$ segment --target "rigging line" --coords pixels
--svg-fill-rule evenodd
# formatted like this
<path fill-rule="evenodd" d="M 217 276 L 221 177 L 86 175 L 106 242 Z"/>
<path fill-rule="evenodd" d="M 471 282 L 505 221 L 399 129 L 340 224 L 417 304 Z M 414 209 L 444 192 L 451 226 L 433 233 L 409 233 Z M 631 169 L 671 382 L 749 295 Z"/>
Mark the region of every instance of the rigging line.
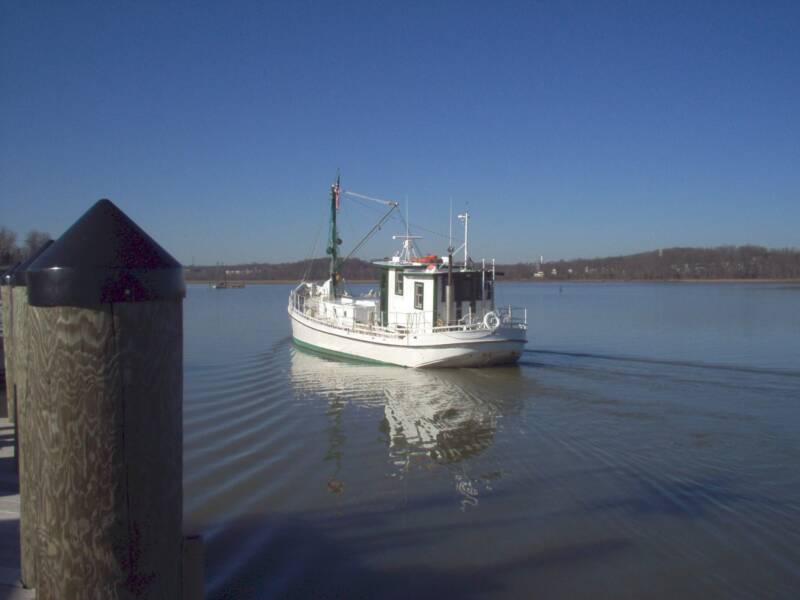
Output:
<path fill-rule="evenodd" d="M 383 224 L 391 215 L 394 210 L 397 206 L 396 203 L 385 203 L 390 206 L 389 211 L 385 213 L 376 207 L 367 204 L 361 201 L 357 198 L 353 198 L 357 203 L 369 209 L 381 212 L 382 216 L 378 222 L 356 245 L 341 262 L 344 262 L 353 256 L 358 251 L 374 232 L 380 229 Z M 350 227 L 353 239 L 356 237 L 351 223 L 348 219 L 348 226 Z"/>
<path fill-rule="evenodd" d="M 392 214 L 394 210 L 398 206 L 391 206 L 390 210 L 385 213 L 377 207 L 362 201 L 355 197 L 352 199 L 365 208 L 381 213 L 383 215 L 376 226 L 373 227 L 367 234 L 350 252 L 347 256 L 347 259 L 351 257 L 366 243 L 367 239 L 379 229 L 387 221 L 397 221 L 399 216 Z"/>
<path fill-rule="evenodd" d="M 382 209 L 376 206 L 369 204 L 368 204 L 362 200 L 356 197 L 352 197 L 352 200 L 358 204 L 372 211 L 383 213 Z"/>
<path fill-rule="evenodd" d="M 356 234 L 353 226 L 352 219 L 343 216 L 342 214 L 339 218 L 341 222 L 347 225 L 350 234 L 352 239 L 356 239 Z"/>
<path fill-rule="evenodd" d="M 422 226 L 410 220 L 409 222 L 410 227 L 416 230 L 420 230 L 430 234 L 434 235 L 443 239 L 450 239 L 450 236 L 430 229 Z M 405 226 L 405 220 L 402 220 L 402 213 L 397 215 L 393 216 L 392 220 L 400 220 Z M 454 236 L 452 240 L 461 242 L 464 241 L 459 238 Z M 374 207 L 368 206 L 371 210 Z"/>
<path fill-rule="evenodd" d="M 382 225 L 389 217 L 392 213 L 397 207 L 396 205 L 391 205 L 389 210 L 373 227 L 362 239 L 354 248 L 345 258 L 344 261 L 348 260 L 351 256 L 357 252 L 376 231 L 380 229 Z"/>
<path fill-rule="evenodd" d="M 423 231 L 427 233 L 435 235 L 443 239 L 450 239 L 450 236 L 427 228 L 417 224 L 415 222 L 409 221 L 409 225 L 414 229 Z M 365 208 L 378 212 L 380 209 L 359 200 L 358 198 L 354 197 L 353 200 Z M 392 216 L 389 220 L 401 222 L 405 227 L 405 221 L 402 217 L 402 215 L 399 211 L 398 214 Z M 453 241 L 459 242 L 463 242 L 463 240 L 453 235 Z"/>
<path fill-rule="evenodd" d="M 435 235 L 444 239 L 449 239 L 450 236 L 428 229 L 412 222 L 410 224 L 414 229 L 424 231 L 431 234 Z M 457 241 L 462 241 L 457 238 L 452 238 Z"/>
<path fill-rule="evenodd" d="M 356 193 L 348 190 L 343 193 L 349 196 L 364 199 L 383 204 L 389 206 L 397 206 L 399 203 L 395 201 L 386 200 L 372 197 Z"/>
<path fill-rule="evenodd" d="M 416 231 L 422 231 L 436 236 L 440 238 L 450 240 L 449 236 L 446 235 L 427 228 L 417 224 L 415 222 L 409 221 L 410 228 Z M 402 219 L 402 215 L 394 215 L 390 220 L 395 221 L 401 224 L 405 227 L 405 220 Z M 453 242 L 461 242 L 463 247 L 463 240 L 453 235 Z"/>
<path fill-rule="evenodd" d="M 315 237 L 314 242 L 311 253 L 309 257 L 306 262 L 307 262 L 302 281 L 305 281 L 310 272 L 313 267 L 314 256 L 316 252 L 316 248 L 319 240 L 321 231 L 324 224 L 324 213 L 322 213 Z"/>

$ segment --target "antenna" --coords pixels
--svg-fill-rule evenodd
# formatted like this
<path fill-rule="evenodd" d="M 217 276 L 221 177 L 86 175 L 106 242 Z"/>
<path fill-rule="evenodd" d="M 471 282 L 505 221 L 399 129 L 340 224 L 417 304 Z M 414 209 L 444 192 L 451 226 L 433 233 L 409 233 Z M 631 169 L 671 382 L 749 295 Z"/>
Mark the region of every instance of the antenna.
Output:
<path fill-rule="evenodd" d="M 420 236 L 412 235 L 393 235 L 391 239 L 399 240 L 403 240 L 403 247 L 398 256 L 400 262 L 414 262 L 418 257 L 414 248 L 414 240 L 423 238 Z"/>
<path fill-rule="evenodd" d="M 449 217 L 449 235 L 448 254 L 452 254 L 453 249 L 452 236 L 452 217 L 453 213 L 452 206 L 452 195 L 450 196 Z"/>
<path fill-rule="evenodd" d="M 408 195 L 405 196 L 406 208 L 406 238 L 408 238 L 410 233 L 409 230 L 409 204 Z"/>
<path fill-rule="evenodd" d="M 469 256 L 468 255 L 468 226 L 470 215 L 468 211 L 466 211 L 462 214 L 458 214 L 458 219 L 464 222 L 465 233 L 464 250 L 464 267 L 466 268 L 468 265 Z"/>
<path fill-rule="evenodd" d="M 418 257 L 415 251 L 414 240 L 418 239 L 422 239 L 421 236 L 411 235 L 409 228 L 409 222 L 408 218 L 409 214 L 409 205 L 407 195 L 406 198 L 406 220 L 405 218 L 406 231 L 406 235 L 392 235 L 393 239 L 403 239 L 403 247 L 399 254 L 399 262 L 413 262 Z"/>

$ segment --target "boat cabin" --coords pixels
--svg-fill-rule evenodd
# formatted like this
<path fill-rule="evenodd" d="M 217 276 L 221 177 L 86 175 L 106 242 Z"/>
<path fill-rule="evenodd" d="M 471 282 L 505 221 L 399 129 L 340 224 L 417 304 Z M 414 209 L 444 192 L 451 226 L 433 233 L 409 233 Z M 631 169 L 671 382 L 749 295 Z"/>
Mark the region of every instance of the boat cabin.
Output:
<path fill-rule="evenodd" d="M 380 294 L 354 297 L 343 291 L 333 297 L 330 279 L 320 286 L 309 283 L 300 284 L 293 298 L 297 310 L 315 318 L 330 321 L 345 328 L 378 326 L 400 331 L 432 332 L 434 328 L 476 325 L 482 322 L 488 313 L 494 311 L 494 271 L 490 269 L 455 266 L 449 271 L 446 261 L 432 255 L 405 261 L 394 259 L 373 263 L 380 268 Z M 448 278 L 452 279 L 451 304 L 449 314 L 447 307 Z"/>
<path fill-rule="evenodd" d="M 387 326 L 431 328 L 473 323 L 483 319 L 485 314 L 493 310 L 493 274 L 491 270 L 455 267 L 450 275 L 445 261 L 433 256 L 419 258 L 417 262 L 401 262 L 395 260 L 375 263 L 380 269 L 380 292 L 379 323 Z M 452 280 L 451 308 L 448 315 L 447 304 L 447 289 L 449 275 Z"/>

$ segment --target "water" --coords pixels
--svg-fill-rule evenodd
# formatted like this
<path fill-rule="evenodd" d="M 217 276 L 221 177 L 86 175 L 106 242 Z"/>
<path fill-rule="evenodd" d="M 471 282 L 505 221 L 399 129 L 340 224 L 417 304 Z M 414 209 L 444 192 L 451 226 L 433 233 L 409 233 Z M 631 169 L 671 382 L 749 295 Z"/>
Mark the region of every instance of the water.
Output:
<path fill-rule="evenodd" d="M 498 302 L 529 307 L 529 344 L 518 367 L 424 371 L 334 361 L 293 348 L 285 307 L 289 286 L 251 286 L 239 291 L 190 286 L 185 304 L 185 514 L 187 528 L 202 531 L 206 538 L 206 583 L 210 598 L 640 598 L 794 598 L 800 587 L 800 286 L 772 284 L 505 284 L 498 286 Z"/>

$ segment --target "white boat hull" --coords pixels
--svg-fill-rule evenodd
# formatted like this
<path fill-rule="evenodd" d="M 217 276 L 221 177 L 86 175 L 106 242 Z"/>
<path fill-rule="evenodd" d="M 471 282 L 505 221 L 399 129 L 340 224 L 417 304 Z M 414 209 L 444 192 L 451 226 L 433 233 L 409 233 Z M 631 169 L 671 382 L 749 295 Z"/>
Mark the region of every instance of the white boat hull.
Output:
<path fill-rule="evenodd" d="M 526 343 L 526 332 L 517 328 L 500 327 L 494 331 L 484 330 L 474 331 L 452 331 L 423 334 L 410 334 L 402 337 L 388 338 L 381 335 L 347 331 L 305 317 L 289 309 L 293 338 L 297 344 L 322 352 L 361 360 L 416 368 L 445 367 L 477 367 L 513 363 L 519 359 Z"/>

